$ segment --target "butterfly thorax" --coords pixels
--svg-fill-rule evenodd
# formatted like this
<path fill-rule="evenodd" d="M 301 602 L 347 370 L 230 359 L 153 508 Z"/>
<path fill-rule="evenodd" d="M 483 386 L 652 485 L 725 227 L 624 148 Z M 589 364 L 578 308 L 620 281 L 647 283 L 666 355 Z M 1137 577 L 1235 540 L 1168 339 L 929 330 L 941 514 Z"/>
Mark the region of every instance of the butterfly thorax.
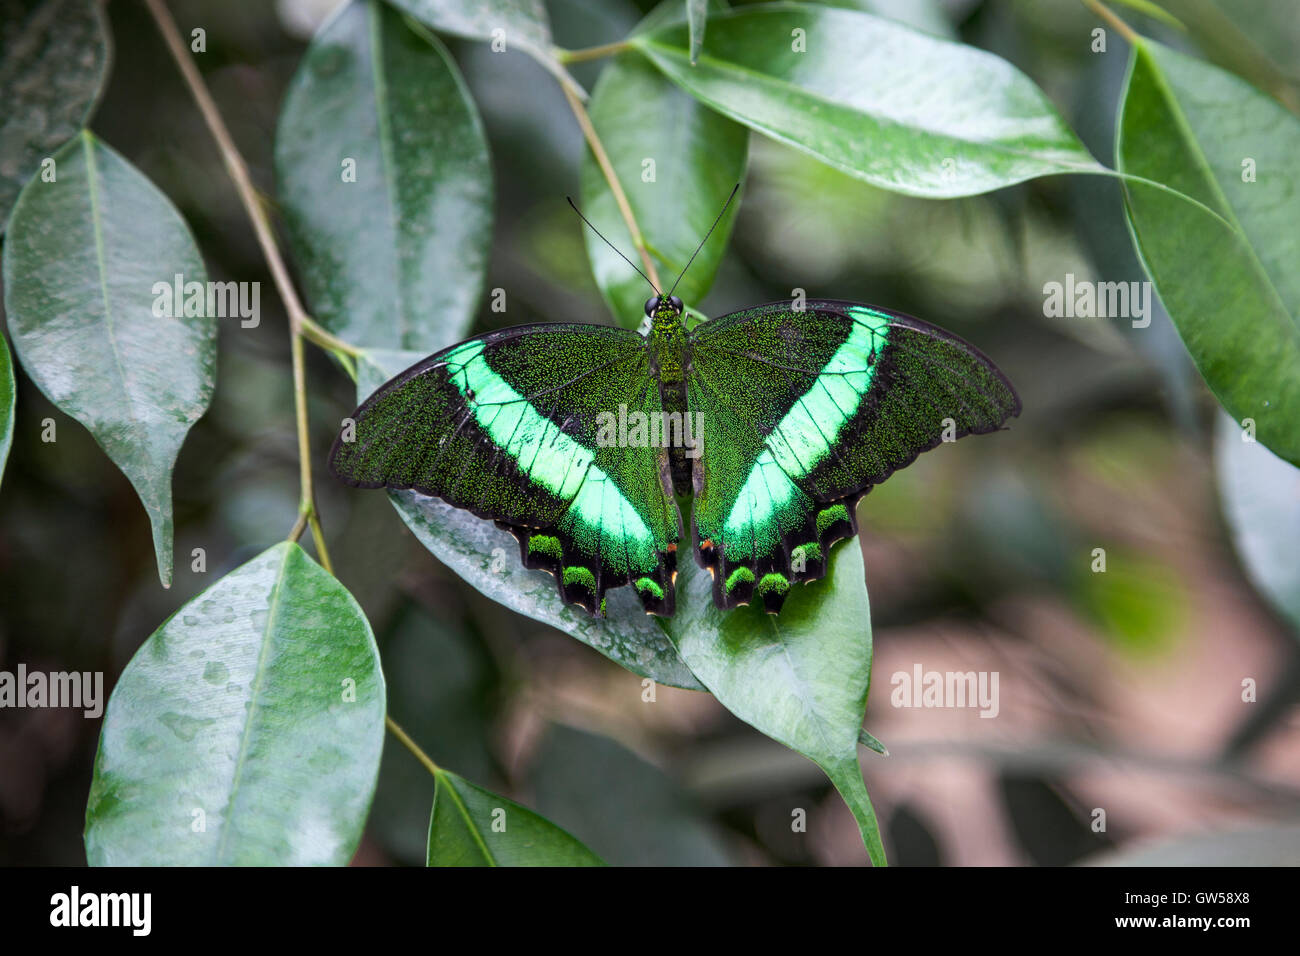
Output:
<path fill-rule="evenodd" d="M 683 417 L 688 416 L 686 379 L 689 362 L 689 344 L 681 313 L 666 302 L 654 310 L 648 346 L 659 383 L 662 405 L 665 412 Z M 690 494 L 693 462 L 688 449 L 678 442 L 667 449 L 675 494 L 682 495 Z"/>
<path fill-rule="evenodd" d="M 687 346 L 687 335 L 679 312 L 668 305 L 662 305 L 654 311 L 649 339 L 649 346 L 656 361 L 660 382 L 665 385 L 684 383 Z"/>

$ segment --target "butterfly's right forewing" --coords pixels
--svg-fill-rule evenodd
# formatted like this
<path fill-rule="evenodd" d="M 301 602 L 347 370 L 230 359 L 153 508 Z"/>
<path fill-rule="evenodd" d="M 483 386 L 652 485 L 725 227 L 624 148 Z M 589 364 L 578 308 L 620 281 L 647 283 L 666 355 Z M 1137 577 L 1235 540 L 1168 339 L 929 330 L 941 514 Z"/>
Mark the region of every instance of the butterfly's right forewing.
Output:
<path fill-rule="evenodd" d="M 1002 373 L 973 346 L 934 326 L 901 314 L 849 302 L 810 300 L 803 311 L 775 302 L 701 324 L 692 334 L 688 405 L 704 417 L 704 454 L 696 463 L 694 515 L 696 558 L 714 574 L 714 600 L 724 608 L 758 599 L 770 610 L 778 610 L 792 584 L 823 576 L 830 544 L 857 532 L 853 506 L 867 490 L 945 439 L 993 431 L 1021 409 L 1018 397 Z"/>

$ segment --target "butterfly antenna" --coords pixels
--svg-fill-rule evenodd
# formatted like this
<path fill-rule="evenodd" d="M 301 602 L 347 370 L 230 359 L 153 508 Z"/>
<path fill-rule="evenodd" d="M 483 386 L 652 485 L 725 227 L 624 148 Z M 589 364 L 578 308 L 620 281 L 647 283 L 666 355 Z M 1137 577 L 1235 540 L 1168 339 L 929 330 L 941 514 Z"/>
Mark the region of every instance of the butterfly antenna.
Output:
<path fill-rule="evenodd" d="M 644 272 L 638 267 L 598 230 L 581 212 L 571 198 L 566 196 L 568 203 L 588 227 L 639 274 L 645 279 L 657 295 L 661 295 L 660 291 Z"/>
<path fill-rule="evenodd" d="M 669 294 L 670 298 L 680 281 L 722 218 L 739 188 L 739 182 L 734 187 L 720 212 L 697 248 L 690 258 L 670 290 Z"/>

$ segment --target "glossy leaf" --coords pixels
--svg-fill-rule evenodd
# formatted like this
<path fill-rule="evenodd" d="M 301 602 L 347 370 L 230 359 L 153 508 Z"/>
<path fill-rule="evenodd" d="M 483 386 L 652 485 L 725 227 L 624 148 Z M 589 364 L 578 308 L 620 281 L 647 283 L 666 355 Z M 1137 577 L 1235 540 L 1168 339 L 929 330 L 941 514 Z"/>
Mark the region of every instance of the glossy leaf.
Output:
<path fill-rule="evenodd" d="M 827 578 L 792 591 L 780 615 L 769 615 L 756 607 L 744 607 L 728 612 L 717 609 L 711 601 L 711 578 L 691 562 L 683 562 L 678 581 L 679 602 L 675 618 L 662 623 L 684 661 L 700 681 L 731 713 L 819 764 L 842 795 L 856 819 L 872 861 L 879 866 L 885 862 L 883 846 L 858 761 L 858 748 L 870 681 L 872 656 L 870 615 L 861 550 L 856 539 L 835 548 Z"/>
<path fill-rule="evenodd" d="M 550 24 L 542 0 L 387 0 L 393 5 L 432 29 L 471 39 L 487 41 L 493 54 L 517 50 L 526 53 L 571 91 L 585 99 L 586 95 L 581 87 L 558 61 L 551 40 Z"/>
<path fill-rule="evenodd" d="M 93 0 L 12 0 L 0 7 L 0 103 L 5 104 L 0 119 L 0 233 L 23 185 L 39 169 L 42 160 L 50 156 L 87 123 L 107 79 L 110 57 L 109 33 L 101 4 Z"/>
<path fill-rule="evenodd" d="M 943 7 L 943 0 L 832 0 L 824 5 L 859 10 L 905 24 L 917 30 L 956 41 L 957 35 Z"/>
<path fill-rule="evenodd" d="M 1300 566 L 1295 557 L 1296 544 L 1300 539 L 1300 469 L 1276 456 L 1225 415 L 1220 414 L 1215 449 L 1215 460 L 1220 497 L 1236 549 L 1249 576 L 1257 588 L 1296 629 L 1300 637 Z"/>
<path fill-rule="evenodd" d="M 989 53 L 920 33 L 894 22 L 855 11 L 767 3 L 711 17 L 701 57 L 691 66 L 687 28 L 676 25 L 629 39 L 671 79 L 706 104 L 732 118 L 865 181 L 896 192 L 927 197 L 956 197 L 984 192 L 1043 175 L 1101 170 L 1040 90 L 1011 64 Z"/>
<path fill-rule="evenodd" d="M 401 517 L 422 544 L 447 567 L 492 600 L 577 638 L 631 671 L 669 685 L 702 690 L 659 627 L 644 612 L 628 587 L 608 592 L 606 619 L 595 618 L 578 609 L 561 604 L 552 578 L 546 572 L 525 569 L 520 562 L 518 544 L 509 533 L 484 520 L 436 499 L 410 492 L 396 492 L 390 495 Z M 359 361 L 358 400 L 365 397 L 386 380 L 423 357 L 416 353 L 369 352 Z"/>
<path fill-rule="evenodd" d="M 1300 80 L 1294 73 L 1295 46 L 1300 37 L 1300 21 L 1295 4 L 1289 0 L 1159 0 L 1159 5 L 1177 20 L 1187 39 L 1211 62 L 1239 76 L 1255 87 L 1270 93 L 1294 112 L 1300 109 Z"/>
<path fill-rule="evenodd" d="M 5 305 L 16 355 L 34 382 L 57 407 L 83 424 L 130 480 L 149 514 L 160 578 L 169 587 L 172 575 L 173 519 L 171 486 L 172 468 L 187 432 L 209 406 L 215 379 L 216 321 L 209 315 L 155 316 L 155 307 L 180 275 L 185 284 L 207 282 L 202 258 L 184 221 L 168 199 L 125 159 L 85 131 L 56 153 L 56 182 L 33 178 L 21 193 L 12 215 L 3 258 Z"/>
<path fill-rule="evenodd" d="M 543 0 L 387 0 L 394 6 L 435 30 L 477 40 L 504 42 L 506 49 L 517 46 L 532 53 L 540 53 L 549 57 L 551 39 L 549 22 Z"/>
<path fill-rule="evenodd" d="M 1294 160 L 1300 152 L 1300 120 L 1235 76 L 1145 40 L 1135 49 L 1124 97 L 1117 150 L 1119 170 L 1168 185 L 1214 210 L 1222 219 L 1177 196 L 1128 179 L 1125 184 L 1129 222 L 1140 257 L 1195 364 L 1211 390 L 1236 420 L 1253 419 L 1259 440 L 1291 463 L 1300 463 L 1300 277 L 1294 265 L 1300 253 L 1300 174 Z"/>
<path fill-rule="evenodd" d="M 8 344 L 3 335 L 0 335 L 0 479 L 2 479 L 5 466 L 12 442 L 16 403 L 16 386 Z"/>
<path fill-rule="evenodd" d="M 570 834 L 527 808 L 477 786 L 446 770 L 438 772 L 430 821 L 427 860 L 429 866 L 601 866 L 603 862 Z"/>
<path fill-rule="evenodd" d="M 493 196 L 490 158 L 481 120 L 452 60 L 436 37 L 411 30 L 399 13 L 377 0 L 359 0 L 346 6 L 319 31 L 304 57 L 287 95 L 276 138 L 276 168 L 288 232 L 315 318 L 343 339 L 361 346 L 431 351 L 467 333 L 479 302 L 490 248 Z"/>
<path fill-rule="evenodd" d="M 889 756 L 889 752 L 886 746 L 880 741 L 864 729 L 859 730 L 858 742 L 874 752 L 883 756 Z"/>
<path fill-rule="evenodd" d="M 588 109 L 659 270 L 664 294 L 684 267 L 723 208 L 730 192 L 745 177 L 749 131 L 694 100 L 638 55 L 624 53 L 601 73 Z M 597 283 L 617 322 L 635 329 L 645 320 L 644 303 L 654 293 L 643 278 L 591 230 L 584 230 L 587 251 Z M 614 198 L 590 150 L 584 156 L 581 182 L 584 213 L 614 245 L 640 266 L 632 241 Z M 737 196 L 678 286 L 676 294 L 689 304 L 698 305 L 711 286 L 727 246 L 741 196 Z"/>
<path fill-rule="evenodd" d="M 373 794 L 381 754 L 385 707 L 384 682 L 370 625 L 349 593 L 293 543 L 275 546 L 224 577 L 177 612 L 144 643 L 119 678 L 106 710 L 86 817 L 86 852 L 91 865 L 346 865 L 358 845 Z"/>

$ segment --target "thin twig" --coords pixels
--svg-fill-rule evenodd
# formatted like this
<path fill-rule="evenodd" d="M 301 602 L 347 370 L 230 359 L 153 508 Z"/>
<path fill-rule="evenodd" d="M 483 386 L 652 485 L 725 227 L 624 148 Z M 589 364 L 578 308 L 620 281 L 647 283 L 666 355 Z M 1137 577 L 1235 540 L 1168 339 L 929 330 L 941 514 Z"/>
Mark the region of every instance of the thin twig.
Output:
<path fill-rule="evenodd" d="M 1098 0 L 1082 0 L 1083 4 L 1104 20 L 1123 36 L 1132 46 L 1141 42 L 1140 36 L 1125 22 L 1116 14 Z"/>
<path fill-rule="evenodd" d="M 571 50 L 555 47 L 553 51 L 556 60 L 563 64 L 585 62 L 618 54 L 630 48 L 630 44 L 625 40 L 576 50 Z"/>
<path fill-rule="evenodd" d="M 583 104 L 567 86 L 562 85 L 565 95 L 616 201 L 617 205 L 631 235 L 633 244 L 644 266 L 647 275 L 657 290 L 662 287 L 657 271 L 631 207 L 614 170 L 611 162 Z"/>
<path fill-rule="evenodd" d="M 303 335 L 308 339 L 324 349 L 336 352 L 354 358 L 364 354 L 364 350 L 344 341 L 331 333 L 305 314 L 301 318 Z"/>
<path fill-rule="evenodd" d="M 332 563 L 329 556 L 322 527 L 313 505 L 313 510 L 307 516 L 309 525 L 320 563 L 326 572 L 332 575 L 334 574 Z"/>
<path fill-rule="evenodd" d="M 238 150 L 168 10 L 161 0 L 144 0 L 178 66 L 221 153 L 224 162 L 252 224 L 295 333 L 307 315 L 290 280 L 288 271 L 277 247 L 269 221 L 259 201 L 246 164 Z"/>
<path fill-rule="evenodd" d="M 435 778 L 441 773 L 441 769 L 397 723 L 386 713 L 385 722 L 387 728 Z"/>
<path fill-rule="evenodd" d="M 331 349 L 346 344 L 336 339 L 310 319 L 297 295 L 280 252 L 269 220 L 259 200 L 245 161 L 239 152 L 181 36 L 174 20 L 161 0 L 145 1 L 218 147 L 225 165 L 252 225 L 289 319 L 300 473 L 300 513 L 289 540 L 295 540 L 301 535 L 304 523 L 314 523 L 313 534 L 318 537 L 317 548 L 323 566 L 329 568 L 329 559 L 323 547 L 323 537 L 318 535 L 313 489 L 302 337 L 307 328 L 316 341 L 329 341 Z M 356 350 L 348 347 L 340 350 L 354 355 Z"/>

